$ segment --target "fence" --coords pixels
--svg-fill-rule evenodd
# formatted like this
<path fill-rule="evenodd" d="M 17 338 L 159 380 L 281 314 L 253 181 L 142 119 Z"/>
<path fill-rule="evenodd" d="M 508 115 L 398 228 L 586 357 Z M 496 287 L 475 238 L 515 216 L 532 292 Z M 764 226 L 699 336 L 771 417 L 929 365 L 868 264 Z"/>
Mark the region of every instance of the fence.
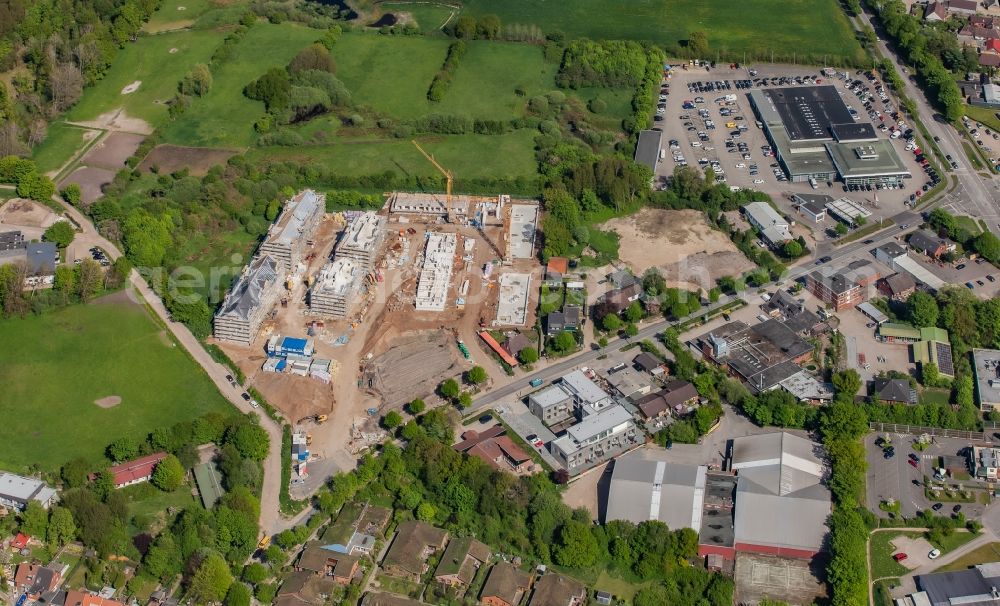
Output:
<path fill-rule="evenodd" d="M 985 442 L 990 441 L 987 432 L 958 430 L 902 424 L 874 422 L 870 422 L 869 425 L 872 430 L 884 433 L 892 433 L 916 435 L 927 434 L 932 436 L 941 437 L 955 438 L 973 441 L 981 441 Z"/>

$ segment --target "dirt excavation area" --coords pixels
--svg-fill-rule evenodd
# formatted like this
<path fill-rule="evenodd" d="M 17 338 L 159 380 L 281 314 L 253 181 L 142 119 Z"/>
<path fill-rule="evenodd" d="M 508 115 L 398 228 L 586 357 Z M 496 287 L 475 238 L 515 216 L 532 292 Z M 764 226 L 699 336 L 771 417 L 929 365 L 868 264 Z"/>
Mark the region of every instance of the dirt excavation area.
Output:
<path fill-rule="evenodd" d="M 147 155 L 139 166 L 139 171 L 150 172 L 155 167 L 159 173 L 171 173 L 187 168 L 193 176 L 204 176 L 210 168 L 216 165 L 223 164 L 236 152 L 225 149 L 190 147 L 163 144 L 156 147 Z"/>
<path fill-rule="evenodd" d="M 739 251 L 726 235 L 710 226 L 702 211 L 690 210 L 672 210 L 645 208 L 630 216 L 612 219 L 601 225 L 601 229 L 615 231 L 619 237 L 619 258 L 639 276 L 651 267 L 659 267 L 669 286 L 694 290 L 699 288 L 707 290 L 714 286 L 717 279 L 724 276 L 735 276 L 754 268 L 754 264 Z"/>
<path fill-rule="evenodd" d="M 26 239 L 35 239 L 40 238 L 45 229 L 46 229 L 58 220 L 57 215 L 50 209 L 44 205 L 34 201 L 20 198 L 12 198 L 0 207 L 0 226 L 14 228 L 22 231 Z"/>
<path fill-rule="evenodd" d="M 407 403 L 418 397 L 425 399 L 432 394 L 440 383 L 462 373 L 465 369 L 460 363 L 460 357 L 452 334 L 444 329 L 412 333 L 393 340 L 393 346 L 364 365 L 363 385 L 379 396 L 387 409 L 400 409 Z"/>

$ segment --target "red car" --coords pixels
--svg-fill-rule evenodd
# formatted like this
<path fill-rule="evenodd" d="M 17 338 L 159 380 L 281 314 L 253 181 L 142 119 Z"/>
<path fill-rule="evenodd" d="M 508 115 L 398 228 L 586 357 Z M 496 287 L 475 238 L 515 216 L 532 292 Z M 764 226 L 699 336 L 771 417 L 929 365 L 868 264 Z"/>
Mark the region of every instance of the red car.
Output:
<path fill-rule="evenodd" d="M 900 562 L 907 559 L 908 555 L 905 553 L 900 552 L 900 553 L 893 554 L 893 558 L 896 562 Z"/>
<path fill-rule="evenodd" d="M 907 462 L 916 469 L 918 466 L 918 462 L 912 459 L 908 459 Z"/>

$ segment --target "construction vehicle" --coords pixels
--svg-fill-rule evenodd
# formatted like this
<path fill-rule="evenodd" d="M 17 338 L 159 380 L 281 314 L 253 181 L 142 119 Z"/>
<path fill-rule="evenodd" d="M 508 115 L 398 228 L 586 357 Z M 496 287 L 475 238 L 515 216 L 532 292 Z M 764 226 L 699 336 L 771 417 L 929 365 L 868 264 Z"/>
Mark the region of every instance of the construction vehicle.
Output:
<path fill-rule="evenodd" d="M 327 415 L 323 414 L 318 414 L 320 415 L 316 415 L 315 420 L 317 424 L 321 424 L 327 421 L 328 417 Z"/>
<path fill-rule="evenodd" d="M 446 202 L 447 220 L 451 223 L 452 207 L 453 175 L 451 171 L 444 168 L 435 160 L 433 156 L 426 152 L 414 139 L 410 141 L 420 152 L 446 179 Z"/>
<path fill-rule="evenodd" d="M 307 434 L 306 437 L 306 442 L 307 446 L 312 444 L 313 438 L 312 434 Z"/>
<path fill-rule="evenodd" d="M 465 359 L 470 359 L 471 355 L 469 349 L 460 338 L 457 342 L 458 347 L 462 354 Z"/>
<path fill-rule="evenodd" d="M 271 540 L 271 536 L 265 535 L 259 540 L 258 547 L 260 549 L 266 549 L 270 546 Z"/>

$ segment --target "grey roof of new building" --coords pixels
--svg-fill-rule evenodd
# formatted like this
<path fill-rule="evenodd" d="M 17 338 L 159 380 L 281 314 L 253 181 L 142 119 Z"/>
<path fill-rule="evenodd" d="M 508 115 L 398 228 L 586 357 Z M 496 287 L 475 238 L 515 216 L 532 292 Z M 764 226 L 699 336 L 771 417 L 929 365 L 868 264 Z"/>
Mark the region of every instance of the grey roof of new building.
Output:
<path fill-rule="evenodd" d="M 977 386 L 977 393 L 981 406 L 985 403 L 995 403 L 1000 404 L 1000 350 L 990 349 L 978 349 L 973 349 L 974 369 Z"/>
<path fill-rule="evenodd" d="M 662 131 L 658 130 L 645 130 L 640 132 L 634 157 L 634 162 L 650 167 L 654 172 L 659 159 L 659 155 L 661 147 Z"/>
<path fill-rule="evenodd" d="M 777 432 L 733 439 L 731 468 L 738 473 L 734 529 L 736 543 L 771 546 L 814 551 L 821 549 L 827 531 L 826 521 L 831 509 L 830 493 L 822 483 L 824 467 L 817 453 L 821 452 L 821 446 L 809 440 L 784 432 Z"/>
<path fill-rule="evenodd" d="M 585 417 L 579 422 L 568 428 L 564 437 L 568 437 L 577 444 L 582 444 L 593 438 L 611 430 L 618 426 L 631 422 L 634 418 L 622 405 L 612 405 L 605 409 Z"/>
<path fill-rule="evenodd" d="M 26 249 L 26 268 L 29 275 L 53 275 L 55 271 L 56 263 L 58 256 L 58 250 L 56 244 L 51 242 L 39 242 L 35 243 L 28 243 Z"/>
<path fill-rule="evenodd" d="M 615 459 L 610 486 L 605 521 L 624 520 L 638 523 L 649 520 L 656 520 L 666 523 L 670 529 L 691 528 L 697 532 L 700 528 L 707 468 L 702 466 L 671 463 L 665 450 L 644 449 Z"/>
<path fill-rule="evenodd" d="M 883 401 L 890 402 L 900 402 L 910 404 L 917 404 L 917 399 L 916 392 L 907 380 L 901 379 L 876 378 L 872 383 L 871 391 L 873 396 Z"/>
<path fill-rule="evenodd" d="M 995 605 L 999 599 L 992 594 L 1000 585 L 1000 563 L 993 562 L 976 566 L 965 570 L 919 575 L 915 579 L 918 588 L 926 593 L 932 606 L 978 606 Z"/>
<path fill-rule="evenodd" d="M 556 384 L 534 393 L 529 396 L 530 400 L 543 409 L 561 404 L 572 399 L 572 395 L 560 385 Z"/>
<path fill-rule="evenodd" d="M 858 286 L 862 282 L 869 282 L 878 277 L 879 273 L 877 268 L 867 260 L 858 260 L 850 263 L 846 268 L 836 268 L 830 265 L 821 267 L 811 272 L 809 278 L 824 285 L 837 295 L 847 292 Z"/>
<path fill-rule="evenodd" d="M 594 404 L 602 402 L 611 397 L 607 393 L 585 375 L 583 371 L 579 370 L 575 370 L 562 377 L 561 383 L 583 404 Z"/>
<path fill-rule="evenodd" d="M 325 197 L 312 190 L 304 190 L 287 202 L 284 209 L 268 235 L 267 241 L 289 246 L 305 231 L 307 221 L 322 207 L 325 207 Z"/>
<path fill-rule="evenodd" d="M 221 316 L 235 315 L 244 319 L 248 319 L 253 311 L 261 302 L 262 294 L 268 284 L 277 279 L 277 262 L 268 255 L 255 257 L 247 268 L 230 290 L 216 315 Z"/>
<path fill-rule="evenodd" d="M 44 503 L 50 500 L 56 491 L 40 480 L 3 472 L 0 476 L 0 496 L 16 501 L 25 503 L 33 499 Z"/>

